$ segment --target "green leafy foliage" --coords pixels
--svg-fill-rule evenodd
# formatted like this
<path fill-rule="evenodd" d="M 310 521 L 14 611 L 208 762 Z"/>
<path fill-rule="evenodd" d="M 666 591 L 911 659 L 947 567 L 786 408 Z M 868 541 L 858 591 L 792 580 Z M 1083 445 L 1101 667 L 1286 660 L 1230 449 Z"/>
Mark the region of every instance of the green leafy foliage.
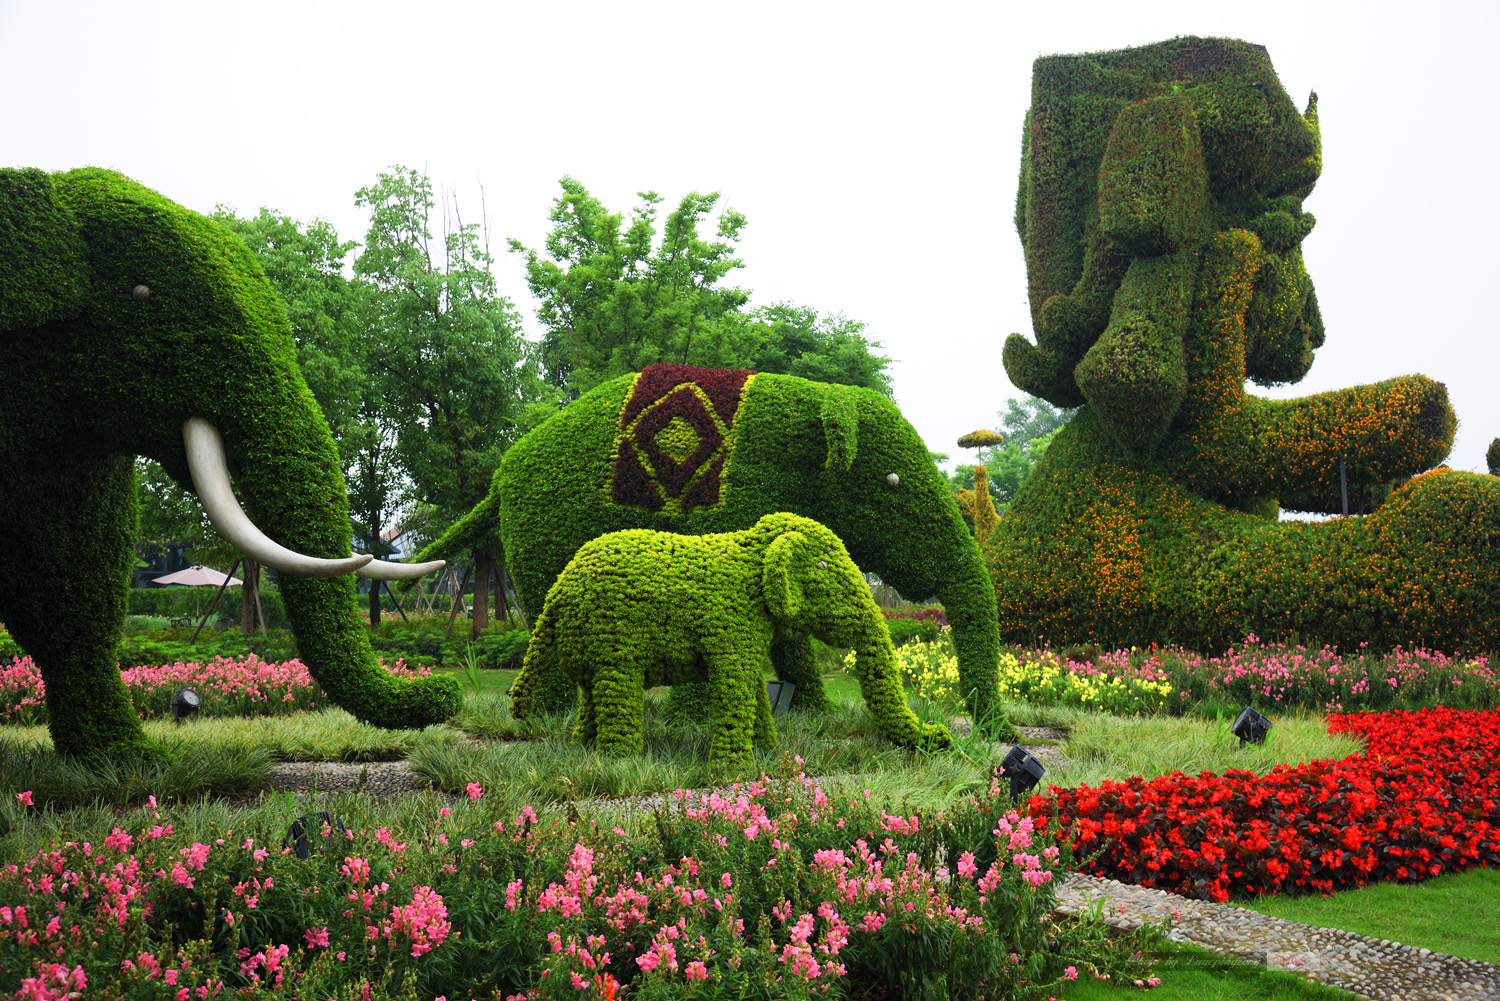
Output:
<path fill-rule="evenodd" d="M 873 389 L 890 396 L 889 359 L 872 354 L 860 321 L 784 302 L 751 310 L 748 291 L 725 284 L 743 262 L 734 254 L 747 218 L 727 207 L 712 219 L 720 194 L 688 193 L 657 227 L 662 196 L 644 191 L 629 219 L 610 211 L 578 181 L 566 175 L 549 217 L 554 225 L 541 254 L 512 239 L 511 250 L 524 256 L 529 289 L 541 302 L 537 316 L 547 331 L 540 351 L 548 380 L 568 401 L 612 378 L 661 362 L 718 368 L 745 368 Z M 712 236 L 699 232 L 711 226 Z"/>

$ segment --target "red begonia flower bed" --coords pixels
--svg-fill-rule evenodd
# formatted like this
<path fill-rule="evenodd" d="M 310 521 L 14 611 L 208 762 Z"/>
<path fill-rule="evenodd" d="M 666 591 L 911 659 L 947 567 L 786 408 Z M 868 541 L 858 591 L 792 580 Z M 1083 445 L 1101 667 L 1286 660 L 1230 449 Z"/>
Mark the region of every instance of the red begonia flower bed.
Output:
<path fill-rule="evenodd" d="M 1363 735 L 1367 750 L 1344 759 L 1275 766 L 1265 777 L 1232 768 L 1223 775 L 1173 773 L 1150 780 L 1106 781 L 1099 788 L 1051 789 L 1057 796 L 1032 796 L 1028 807 L 1038 822 L 1059 816 L 1080 855 L 1105 849 L 1087 871 L 1122 881 L 1215 900 L 1280 892 L 1326 892 L 1382 881 L 1412 881 L 1477 866 L 1500 866 L 1500 710 L 1462 711 L 1440 708 L 1328 716 L 1329 731 Z"/>

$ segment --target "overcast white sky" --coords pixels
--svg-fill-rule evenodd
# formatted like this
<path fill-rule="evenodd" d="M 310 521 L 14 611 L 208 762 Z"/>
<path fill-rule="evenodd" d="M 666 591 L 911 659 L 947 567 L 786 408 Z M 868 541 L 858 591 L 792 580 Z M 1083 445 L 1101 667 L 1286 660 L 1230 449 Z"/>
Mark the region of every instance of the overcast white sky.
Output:
<path fill-rule="evenodd" d="M 1022 116 L 1029 102 L 1031 63 L 1038 55 L 1125 47 L 1185 34 L 1230 36 L 1266 45 L 1284 86 L 1301 108 L 1310 89 L 1319 92 L 1325 171 L 1306 205 L 1320 220 L 1304 247 L 1329 335 L 1305 381 L 1276 395 L 1298 395 L 1420 371 L 1446 383 L 1461 423 L 1451 465 L 1483 472 L 1485 447 L 1500 431 L 1500 351 L 1497 347 L 1497 76 L 1500 6 L 1492 2 L 1021 3 L 572 3 L 68 2 L 61 0 L 0 0 L 0 166 L 113 167 L 199 212 L 223 203 L 246 215 L 264 205 L 303 220 L 326 217 L 346 239 L 362 239 L 366 221 L 352 194 L 393 163 L 423 168 L 477 214 L 477 182 L 484 182 L 501 286 L 540 335 L 518 257 L 497 252 L 508 235 L 539 247 L 560 176 L 569 172 L 617 212 L 633 207 L 637 190 L 655 189 L 673 204 L 688 190 L 713 191 L 748 217 L 736 280 L 760 304 L 787 300 L 860 319 L 891 358 L 897 401 L 932 450 L 956 454 L 955 438 L 994 419 L 1014 389 L 1000 362 L 1005 335 L 1030 329 L 1022 251 L 1012 223 Z"/>

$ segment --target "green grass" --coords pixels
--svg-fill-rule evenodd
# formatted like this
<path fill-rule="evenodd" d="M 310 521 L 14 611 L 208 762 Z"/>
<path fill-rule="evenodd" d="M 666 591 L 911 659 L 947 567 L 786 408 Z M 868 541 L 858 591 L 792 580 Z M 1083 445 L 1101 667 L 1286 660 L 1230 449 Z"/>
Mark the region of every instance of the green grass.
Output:
<path fill-rule="evenodd" d="M 190 719 L 179 725 L 167 720 L 148 721 L 143 724 L 148 737 L 170 747 L 210 747 L 264 752 L 270 760 L 367 762 L 402 760 L 423 743 L 453 743 L 462 738 L 459 730 L 441 724 L 422 730 L 385 730 L 361 722 L 342 709 L 331 709 L 275 717 Z M 50 737 L 45 726 L 0 728 L 0 752 L 52 754 Z"/>
<path fill-rule="evenodd" d="M 1346 1001 L 1356 995 L 1285 972 L 1269 971 L 1252 961 L 1239 959 L 1192 946 L 1164 943 L 1159 953 L 1163 957 L 1154 970 L 1163 983 L 1148 993 L 1152 1001 L 1250 1001 L 1280 999 L 1294 1001 Z M 1112 1001 L 1116 998 L 1141 996 L 1143 990 L 1132 983 L 1100 982 L 1081 972 L 1079 979 L 1064 986 L 1058 1001 Z"/>
<path fill-rule="evenodd" d="M 1079 712 L 1075 718 L 1063 750 L 1071 761 L 1066 768 L 1050 771 L 1044 782 L 1070 788 L 1083 784 L 1097 786 L 1105 779 L 1121 781 L 1137 775 L 1149 778 L 1178 771 L 1191 775 L 1205 770 L 1220 774 L 1232 766 L 1265 775 L 1273 766 L 1333 758 L 1341 759 L 1362 750 L 1361 742 L 1348 735 L 1329 735 L 1322 717 L 1306 714 L 1279 715 L 1265 745 L 1240 747 L 1238 739 L 1219 729 L 1215 722 L 1198 718 L 1157 716 L 1121 717 Z"/>
<path fill-rule="evenodd" d="M 1246 909 L 1320 927 L 1329 927 L 1500 965 L 1500 869 L 1476 869 L 1409 884 L 1383 883 L 1337 893 L 1333 896 L 1263 897 L 1238 904 Z"/>

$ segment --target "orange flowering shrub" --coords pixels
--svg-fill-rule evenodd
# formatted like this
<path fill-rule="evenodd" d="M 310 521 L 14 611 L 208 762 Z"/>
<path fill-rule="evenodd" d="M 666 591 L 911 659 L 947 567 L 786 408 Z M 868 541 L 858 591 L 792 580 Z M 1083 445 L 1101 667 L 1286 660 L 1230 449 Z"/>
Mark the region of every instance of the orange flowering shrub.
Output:
<path fill-rule="evenodd" d="M 1252 633 L 1340 644 L 1424 645 L 1474 652 L 1500 639 L 1500 595 L 1482 585 L 1500 567 L 1500 482 L 1444 469 L 1410 478 L 1443 461 L 1457 426 L 1443 385 L 1418 374 L 1292 400 L 1266 400 L 1245 393 L 1246 380 L 1270 386 L 1301 380 L 1325 334 L 1299 245 L 1315 221 L 1301 206 L 1322 165 L 1315 96 L 1301 116 L 1277 82 L 1263 48 L 1229 40 L 1185 38 L 1137 49 L 1037 60 L 1016 218 L 1026 248 L 1036 344 L 1012 334 L 1005 351 L 1006 371 L 1017 385 L 1060 406 L 1087 404 L 1051 444 L 985 546 L 997 593 L 1001 636 L 1013 642 L 1177 643 L 1220 650 Z M 1368 517 L 1322 524 L 1277 522 L 1280 509 L 1339 513 L 1346 484 L 1351 512 L 1372 511 Z"/>

